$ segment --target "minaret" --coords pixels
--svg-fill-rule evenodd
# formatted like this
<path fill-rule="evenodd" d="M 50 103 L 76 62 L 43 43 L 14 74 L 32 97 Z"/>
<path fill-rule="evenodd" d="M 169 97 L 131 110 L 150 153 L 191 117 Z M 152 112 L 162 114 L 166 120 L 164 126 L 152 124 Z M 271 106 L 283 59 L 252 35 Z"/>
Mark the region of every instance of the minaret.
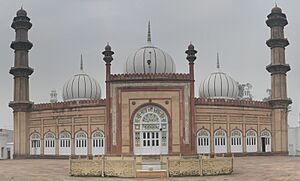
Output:
<path fill-rule="evenodd" d="M 29 67 L 28 60 L 28 51 L 33 47 L 32 43 L 28 39 L 28 31 L 32 26 L 26 12 L 22 7 L 20 10 L 18 10 L 11 26 L 16 31 L 15 41 L 12 42 L 10 46 L 15 52 L 15 56 L 14 67 L 10 68 L 10 72 L 14 77 L 14 92 L 13 101 L 10 102 L 9 105 L 14 111 L 14 155 L 17 157 L 22 157 L 27 156 L 29 150 L 29 146 L 28 140 L 29 136 L 27 130 L 28 130 L 27 125 L 29 116 L 29 112 L 33 103 L 29 100 L 29 76 L 33 73 L 33 69 Z"/>
<path fill-rule="evenodd" d="M 189 119 L 190 117 L 190 128 L 191 132 L 190 134 L 185 132 L 185 134 L 189 134 L 190 135 L 185 135 L 185 139 L 187 137 L 190 139 L 188 140 L 184 140 L 186 144 L 190 144 L 191 145 L 190 150 L 192 153 L 196 153 L 196 147 L 194 143 L 196 143 L 195 138 L 196 137 L 195 132 L 194 126 L 195 116 L 194 109 L 195 111 L 195 103 L 194 98 L 195 100 L 194 89 L 194 81 L 195 83 L 194 76 L 194 61 L 196 60 L 196 56 L 195 56 L 197 52 L 192 44 L 190 43 L 187 50 L 185 52 L 187 55 L 186 59 L 188 60 L 189 64 L 190 85 L 190 111 L 189 115 L 190 113 Z"/>
<path fill-rule="evenodd" d="M 288 123 L 287 114 L 287 106 L 293 102 L 287 96 L 286 74 L 290 69 L 290 65 L 286 64 L 285 57 L 285 47 L 289 45 L 288 40 L 284 36 L 284 28 L 288 23 L 286 16 L 279 7 L 275 6 L 267 17 L 266 23 L 271 29 L 271 35 L 270 39 L 266 41 L 267 46 L 271 48 L 271 63 L 266 68 L 267 71 L 271 73 L 271 88 L 272 92 L 271 99 L 269 102 L 273 107 L 272 114 L 272 151 L 280 153 L 288 153 L 287 127 Z"/>
<path fill-rule="evenodd" d="M 111 62 L 113 61 L 113 57 L 111 56 L 115 53 L 111 50 L 111 46 L 107 43 L 106 47 L 105 45 L 105 49 L 102 53 L 104 56 L 103 60 L 105 61 L 106 69 L 106 125 L 105 134 L 106 140 L 110 140 L 108 141 L 106 141 L 106 153 L 110 153 L 113 151 L 112 148 L 117 143 L 113 140 L 112 142 L 112 135 L 111 115 L 111 104 L 110 85 L 111 66 Z"/>

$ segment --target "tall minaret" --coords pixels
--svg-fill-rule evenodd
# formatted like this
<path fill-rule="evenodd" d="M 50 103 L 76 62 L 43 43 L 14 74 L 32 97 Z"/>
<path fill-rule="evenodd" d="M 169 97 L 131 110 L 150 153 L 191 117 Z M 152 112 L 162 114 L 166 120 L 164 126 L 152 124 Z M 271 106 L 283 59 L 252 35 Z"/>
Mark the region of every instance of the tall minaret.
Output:
<path fill-rule="evenodd" d="M 9 105 L 14 111 L 14 155 L 17 157 L 25 157 L 28 155 L 29 149 L 27 126 L 29 116 L 29 112 L 33 103 L 29 100 L 29 76 L 33 73 L 33 69 L 29 67 L 28 62 L 28 51 L 33 47 L 32 43 L 28 39 L 28 31 L 32 26 L 26 12 L 22 7 L 20 10 L 18 10 L 11 26 L 16 32 L 15 40 L 11 43 L 10 48 L 14 49 L 15 55 L 14 67 L 11 67 L 10 72 L 14 77 L 14 92 L 13 101 L 10 102 Z"/>
<path fill-rule="evenodd" d="M 287 111 L 288 105 L 292 103 L 291 99 L 287 98 L 287 91 L 286 74 L 290 69 L 290 65 L 286 64 L 285 57 L 285 47 L 289 45 L 288 40 L 284 36 L 284 28 L 288 23 L 286 16 L 276 4 L 268 16 L 266 23 L 271 29 L 271 35 L 270 39 L 266 41 L 267 46 L 271 48 L 271 64 L 266 67 L 267 71 L 271 73 L 271 89 L 272 91 L 271 100 L 269 101 L 273 108 L 272 113 L 272 151 L 280 153 L 288 153 L 287 127 L 288 123 L 287 115 Z"/>
<path fill-rule="evenodd" d="M 103 60 L 105 61 L 106 69 L 106 123 L 105 134 L 106 140 L 110 140 L 108 141 L 106 141 L 106 147 L 105 145 L 106 151 L 107 154 L 111 153 L 114 151 L 113 147 L 116 148 L 117 146 L 116 139 L 117 138 L 113 137 L 113 132 L 116 130 L 112 130 L 111 115 L 111 99 L 110 86 L 111 68 L 111 62 L 113 61 L 113 57 L 112 56 L 114 53 L 111 48 L 111 46 L 107 43 L 106 47 L 105 45 L 105 49 L 102 53 L 104 56 Z"/>
<path fill-rule="evenodd" d="M 189 103 L 190 103 L 189 107 L 190 109 L 189 116 L 190 122 L 189 129 L 187 129 L 185 126 L 185 133 L 184 131 L 185 137 L 185 144 L 188 144 L 191 146 L 189 148 L 188 145 L 184 146 L 185 150 L 183 151 L 191 151 L 191 153 L 196 153 L 196 146 L 192 143 L 196 143 L 195 137 L 196 139 L 195 126 L 195 105 L 194 83 L 195 82 L 194 75 L 194 62 L 196 59 L 196 55 L 197 51 L 192 43 L 191 42 L 187 49 L 185 52 L 187 55 L 186 59 L 188 60 L 189 64 L 190 85 L 190 99 Z M 190 130 L 190 134 L 189 131 L 187 130 Z M 190 148 L 190 150 L 187 149 Z"/>

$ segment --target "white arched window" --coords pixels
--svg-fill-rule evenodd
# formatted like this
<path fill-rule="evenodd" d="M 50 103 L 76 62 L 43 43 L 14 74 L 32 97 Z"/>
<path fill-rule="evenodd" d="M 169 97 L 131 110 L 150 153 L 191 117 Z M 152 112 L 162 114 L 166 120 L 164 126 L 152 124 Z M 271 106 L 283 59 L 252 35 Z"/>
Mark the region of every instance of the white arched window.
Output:
<path fill-rule="evenodd" d="M 246 152 L 257 152 L 257 136 L 256 131 L 252 130 L 248 130 L 246 134 Z"/>
<path fill-rule="evenodd" d="M 40 155 L 40 134 L 36 132 L 34 133 L 32 133 L 30 137 L 30 155 Z"/>
<path fill-rule="evenodd" d="M 61 132 L 61 133 L 59 137 L 59 155 L 71 155 L 71 134 L 69 132 L 65 131 Z"/>
<path fill-rule="evenodd" d="M 214 139 L 215 153 L 227 153 L 227 137 L 226 132 L 222 129 L 217 129 L 219 130 L 215 131 L 214 135 Z"/>
<path fill-rule="evenodd" d="M 87 134 L 85 132 L 81 131 L 79 131 L 75 136 L 75 155 L 87 155 Z"/>
<path fill-rule="evenodd" d="M 51 132 L 47 132 L 44 137 L 44 155 L 55 155 L 55 134 Z"/>
<path fill-rule="evenodd" d="M 133 121 L 133 131 L 134 155 L 153 155 L 168 154 L 168 117 L 165 111 L 159 107 L 155 105 L 148 105 L 143 107 L 138 110 L 134 116 Z"/>
<path fill-rule="evenodd" d="M 209 131 L 206 130 L 206 129 L 202 129 L 198 131 L 197 136 L 197 153 L 200 154 L 209 154 L 210 152 L 210 135 Z"/>
<path fill-rule="evenodd" d="M 104 153 L 104 146 L 105 144 L 104 139 L 104 135 L 102 131 L 95 131 L 92 135 L 92 154 L 95 155 L 103 155 Z"/>
<path fill-rule="evenodd" d="M 240 130 L 236 129 L 234 129 L 231 133 L 231 152 L 234 153 L 243 152 L 242 139 L 242 132 Z"/>
<path fill-rule="evenodd" d="M 262 146 L 261 151 L 264 152 L 271 152 L 271 135 L 270 131 L 266 130 L 263 130 L 261 133 L 261 148 Z"/>

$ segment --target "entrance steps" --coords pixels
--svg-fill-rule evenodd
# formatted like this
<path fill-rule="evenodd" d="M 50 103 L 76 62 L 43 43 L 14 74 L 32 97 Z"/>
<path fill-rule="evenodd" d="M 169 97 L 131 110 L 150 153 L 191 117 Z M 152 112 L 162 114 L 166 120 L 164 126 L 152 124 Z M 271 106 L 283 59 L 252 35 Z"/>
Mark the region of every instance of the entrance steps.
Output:
<path fill-rule="evenodd" d="M 161 158 L 160 155 L 142 155 L 137 163 L 136 177 L 141 178 L 163 178 L 167 177 L 167 174 L 166 165 L 161 162 Z"/>
<path fill-rule="evenodd" d="M 165 170 L 155 170 L 151 171 L 141 170 L 137 170 L 136 173 L 136 177 L 139 178 L 166 178 L 167 176 L 167 171 Z"/>

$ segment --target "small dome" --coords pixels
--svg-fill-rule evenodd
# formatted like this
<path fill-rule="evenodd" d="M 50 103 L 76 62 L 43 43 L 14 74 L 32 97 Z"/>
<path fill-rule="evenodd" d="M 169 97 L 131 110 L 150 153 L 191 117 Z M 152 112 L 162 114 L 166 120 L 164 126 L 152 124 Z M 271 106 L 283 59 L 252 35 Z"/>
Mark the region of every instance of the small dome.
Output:
<path fill-rule="evenodd" d="M 21 9 L 17 11 L 16 15 L 19 16 L 27 16 L 27 13 L 23 8 L 22 6 Z"/>
<path fill-rule="evenodd" d="M 271 12 L 274 13 L 282 13 L 281 7 L 280 9 L 277 5 L 276 3 L 274 8 L 272 8 Z"/>
<path fill-rule="evenodd" d="M 148 32 L 147 45 L 139 49 L 128 57 L 126 63 L 124 67 L 124 72 L 127 73 L 175 73 L 176 71 L 175 64 L 173 60 L 169 54 L 158 48 L 152 45 L 151 40 L 150 27 L 150 23 L 149 21 L 148 28 Z"/>
<path fill-rule="evenodd" d="M 81 100 L 97 100 L 101 99 L 101 89 L 99 84 L 95 79 L 91 77 L 83 71 L 83 67 L 82 58 L 81 61 L 81 72 L 75 75 L 66 82 L 63 87 L 63 92 L 62 96 L 64 101 Z"/>
<path fill-rule="evenodd" d="M 218 71 L 214 72 L 203 81 L 200 85 L 199 93 L 201 98 L 218 98 L 233 99 L 237 99 L 239 91 L 238 84 L 235 80 L 225 73 L 221 72 L 219 66 L 219 62 L 218 60 L 217 70 Z"/>

